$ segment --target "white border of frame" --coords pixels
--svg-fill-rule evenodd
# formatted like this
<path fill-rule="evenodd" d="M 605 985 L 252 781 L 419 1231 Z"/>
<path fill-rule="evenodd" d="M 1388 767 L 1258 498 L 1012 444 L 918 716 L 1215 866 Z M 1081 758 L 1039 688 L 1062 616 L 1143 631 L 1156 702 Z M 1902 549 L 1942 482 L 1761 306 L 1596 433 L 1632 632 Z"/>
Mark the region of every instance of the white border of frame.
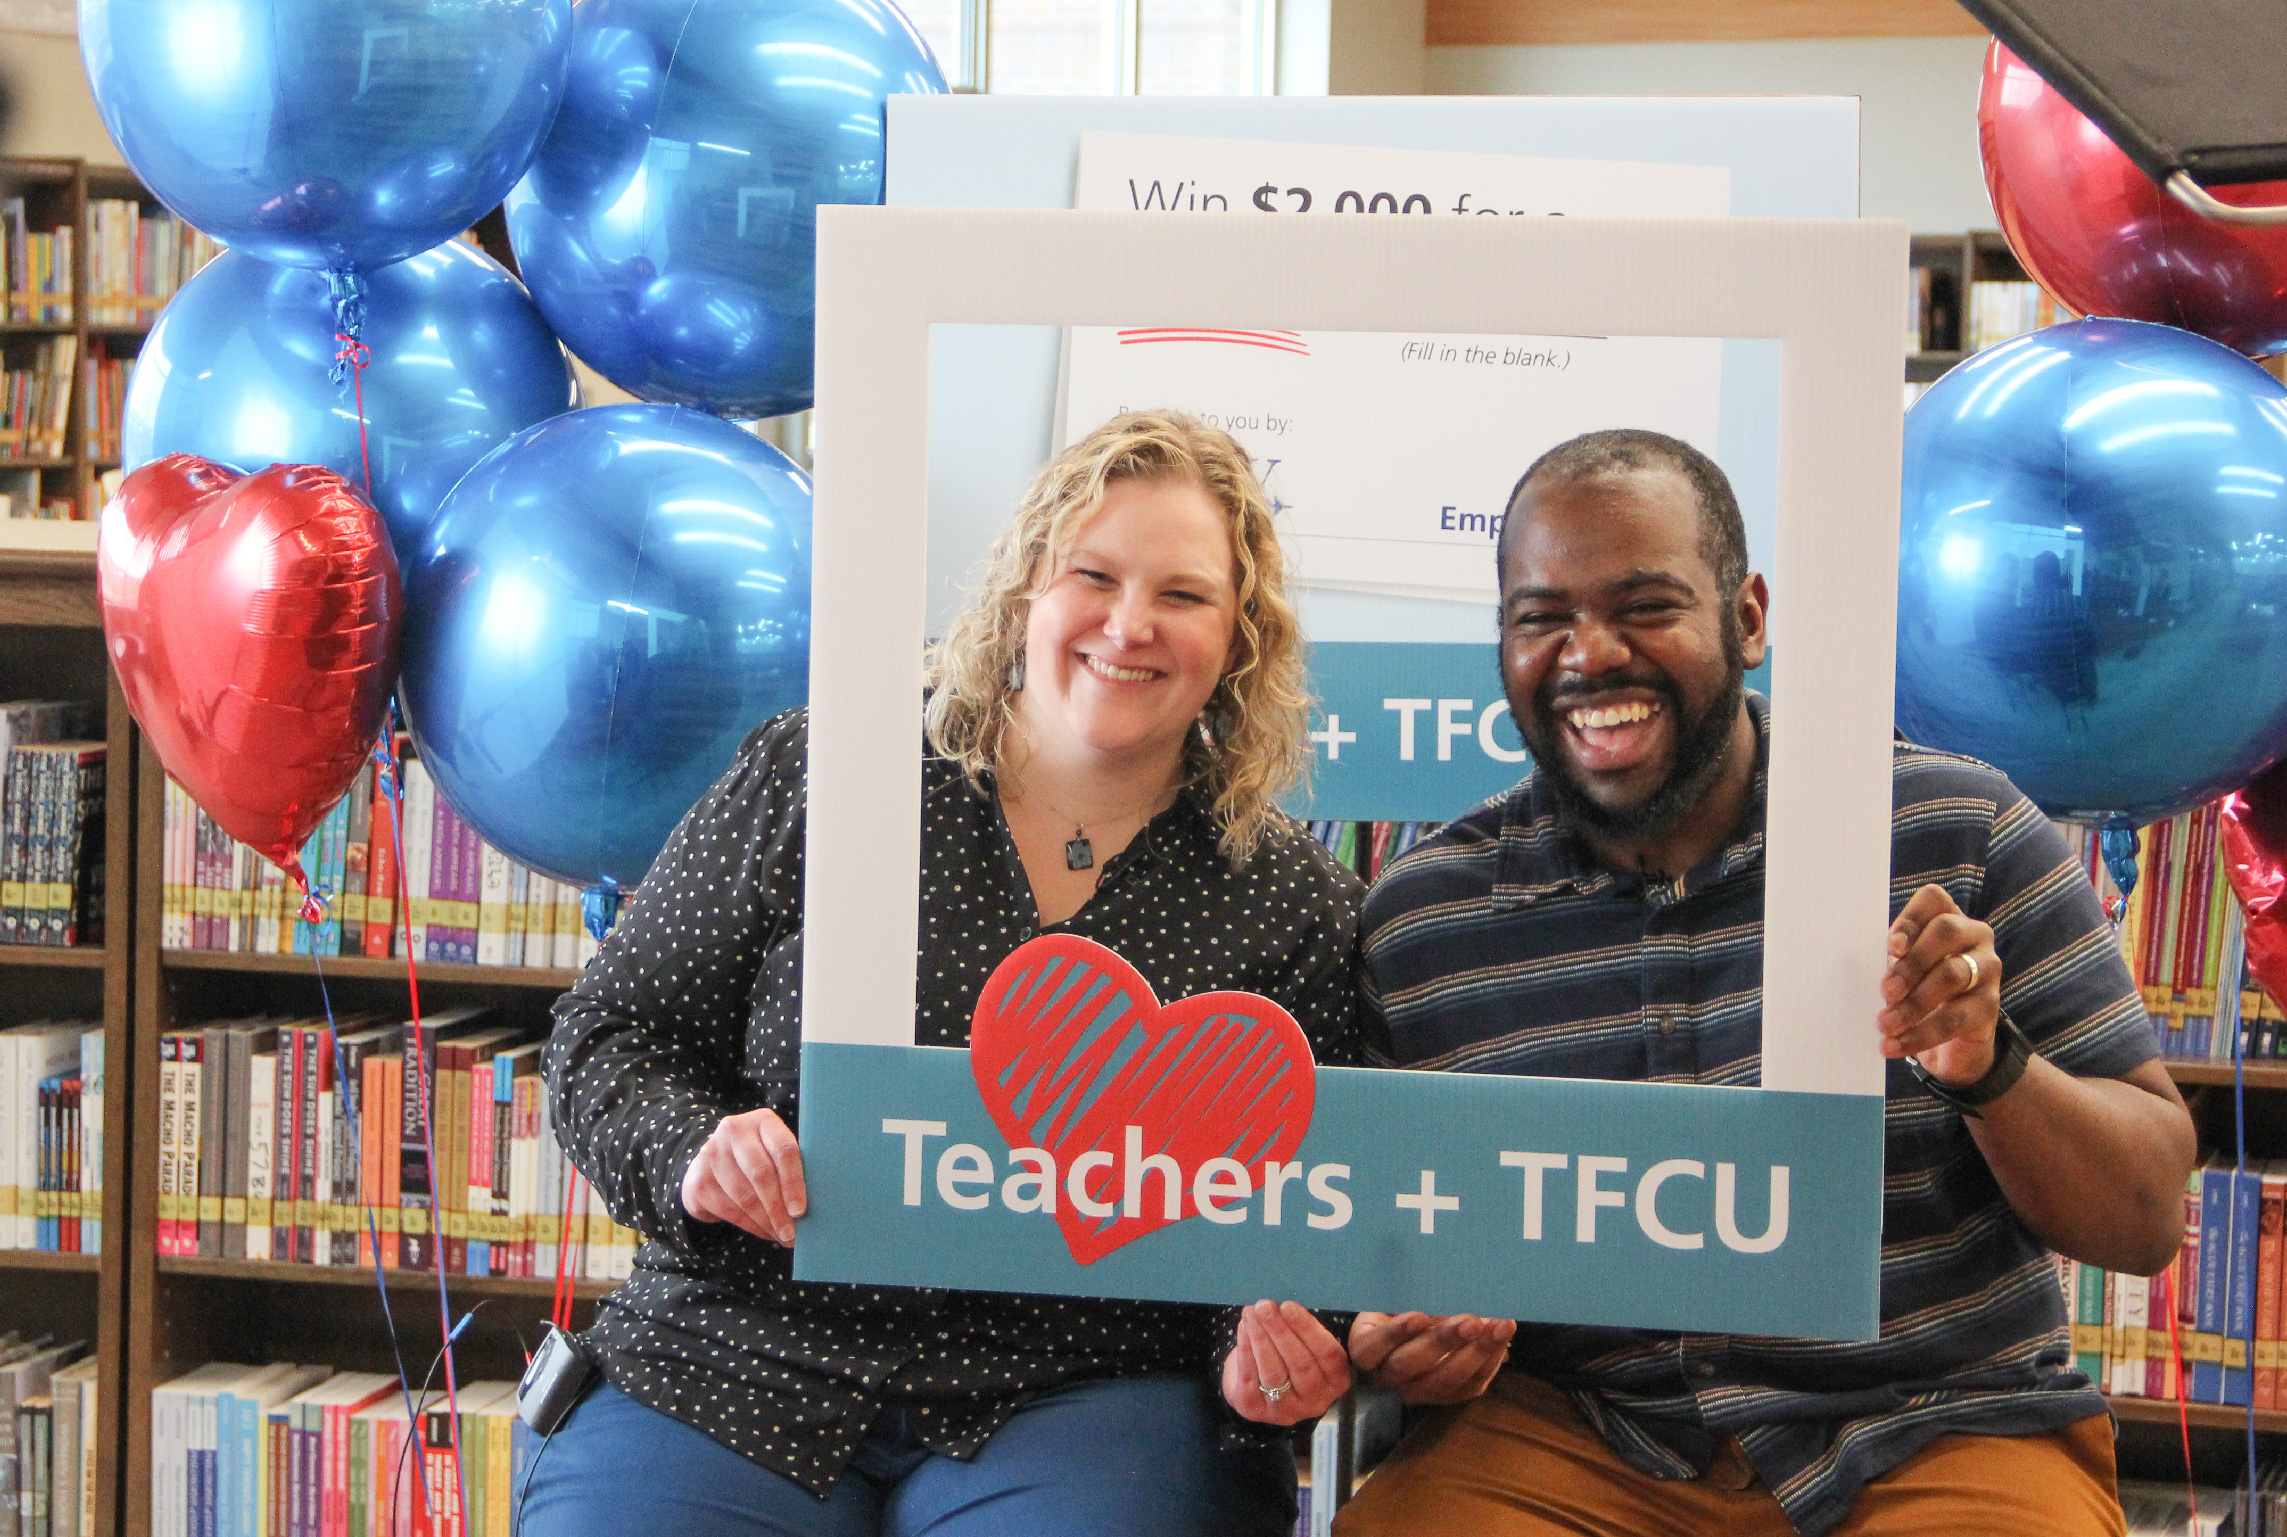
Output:
<path fill-rule="evenodd" d="M 1237 326 L 1434 333 L 1776 337 L 1784 344 L 1776 564 L 1771 626 L 1776 668 L 1766 863 L 1763 1088 L 1880 1095 L 1885 1081 L 1873 1023 L 1889 913 L 1892 695 L 1901 431 L 1897 331 L 1908 267 L 1906 226 L 1890 221 L 1145 218 L 1133 214 L 825 206 L 818 211 L 817 439 L 803 1040 L 913 1045 L 919 858 L 930 328 L 933 323 Z"/>

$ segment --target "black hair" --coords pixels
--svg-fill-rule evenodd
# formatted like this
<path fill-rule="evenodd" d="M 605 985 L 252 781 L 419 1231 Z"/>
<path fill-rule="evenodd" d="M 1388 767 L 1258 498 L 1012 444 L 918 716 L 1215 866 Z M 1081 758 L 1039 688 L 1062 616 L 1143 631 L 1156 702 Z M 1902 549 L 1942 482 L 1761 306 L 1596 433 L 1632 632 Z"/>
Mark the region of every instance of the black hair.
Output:
<path fill-rule="evenodd" d="M 1682 475 L 1692 486 L 1700 511 L 1700 550 L 1726 598 L 1737 591 L 1749 573 L 1749 559 L 1744 526 L 1735 495 L 1724 471 L 1704 453 L 1679 439 L 1645 429 L 1607 429 L 1577 436 L 1543 453 L 1521 476 L 1508 499 L 1496 559 L 1505 569 L 1506 549 L 1517 521 L 1517 511 L 1527 487 L 1537 479 L 1569 482 L 1593 476 L 1669 468 Z"/>

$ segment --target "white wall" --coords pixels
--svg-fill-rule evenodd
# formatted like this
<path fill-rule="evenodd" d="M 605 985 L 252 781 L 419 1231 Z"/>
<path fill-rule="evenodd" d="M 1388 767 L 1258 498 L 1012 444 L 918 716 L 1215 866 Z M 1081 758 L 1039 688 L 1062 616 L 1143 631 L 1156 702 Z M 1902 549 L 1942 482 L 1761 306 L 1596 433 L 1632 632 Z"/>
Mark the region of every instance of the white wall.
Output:
<path fill-rule="evenodd" d="M 1976 100 L 1986 40 L 1972 37 L 1544 46 L 1446 46 L 1427 49 L 1427 91 L 1436 94 L 1650 95 L 1837 94 L 1862 98 L 1861 215 L 1907 219 L 1916 232 L 1947 233 L 1994 226 L 1977 149 Z"/>
<path fill-rule="evenodd" d="M 114 166 L 124 163 L 102 124 L 82 65 L 75 37 L 0 30 L 0 75 L 4 75 L 13 103 L 13 114 L 0 141 L 0 154 L 77 157 Z"/>

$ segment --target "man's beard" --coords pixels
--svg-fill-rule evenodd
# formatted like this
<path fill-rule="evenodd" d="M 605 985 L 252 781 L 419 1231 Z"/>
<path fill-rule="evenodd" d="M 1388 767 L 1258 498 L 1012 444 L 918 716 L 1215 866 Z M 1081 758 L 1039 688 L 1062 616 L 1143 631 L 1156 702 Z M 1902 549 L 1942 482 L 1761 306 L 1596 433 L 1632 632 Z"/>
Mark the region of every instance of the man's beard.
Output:
<path fill-rule="evenodd" d="M 1606 675 L 1568 689 L 1538 692 L 1532 702 L 1535 741 L 1526 741 L 1550 789 L 1560 822 L 1571 829 L 1608 840 L 1639 840 L 1663 835 L 1678 826 L 1721 777 L 1727 765 L 1733 725 L 1744 698 L 1744 669 L 1736 623 L 1726 614 L 1722 638 L 1728 677 L 1724 686 L 1702 712 L 1688 716 L 1675 686 L 1663 675 Z M 1614 808 L 1596 801 L 1560 744 L 1565 697 L 1606 691 L 1619 687 L 1641 688 L 1658 694 L 1678 725 L 1669 773 L 1650 795 L 1633 806 Z"/>

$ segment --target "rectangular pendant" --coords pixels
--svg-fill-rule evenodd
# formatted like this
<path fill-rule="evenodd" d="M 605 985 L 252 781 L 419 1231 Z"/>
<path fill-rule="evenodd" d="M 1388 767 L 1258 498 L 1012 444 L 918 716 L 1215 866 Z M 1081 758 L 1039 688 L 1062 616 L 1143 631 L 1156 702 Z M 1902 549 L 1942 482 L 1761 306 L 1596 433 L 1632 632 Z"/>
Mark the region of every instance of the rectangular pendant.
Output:
<path fill-rule="evenodd" d="M 1084 835 L 1079 835 L 1068 841 L 1065 847 L 1068 870 L 1075 871 L 1091 868 L 1094 862 L 1091 841 Z"/>

